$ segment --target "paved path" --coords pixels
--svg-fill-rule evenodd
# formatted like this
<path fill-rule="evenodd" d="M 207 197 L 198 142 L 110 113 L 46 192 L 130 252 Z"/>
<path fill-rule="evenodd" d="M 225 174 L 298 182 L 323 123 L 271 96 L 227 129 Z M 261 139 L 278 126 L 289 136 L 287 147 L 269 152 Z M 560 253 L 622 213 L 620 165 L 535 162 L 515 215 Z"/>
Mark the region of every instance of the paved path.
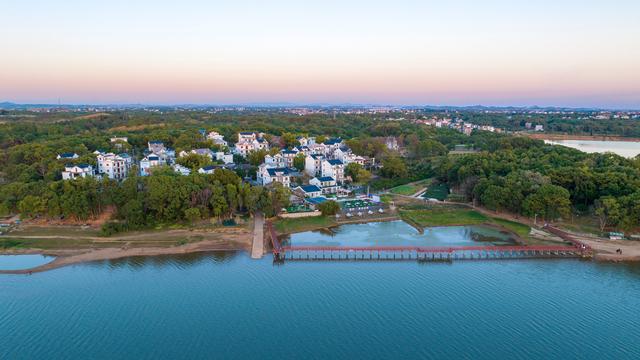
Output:
<path fill-rule="evenodd" d="M 261 212 L 257 212 L 254 216 L 254 224 L 253 239 L 251 255 L 252 259 L 259 259 L 263 257 L 264 251 L 264 216 Z"/>

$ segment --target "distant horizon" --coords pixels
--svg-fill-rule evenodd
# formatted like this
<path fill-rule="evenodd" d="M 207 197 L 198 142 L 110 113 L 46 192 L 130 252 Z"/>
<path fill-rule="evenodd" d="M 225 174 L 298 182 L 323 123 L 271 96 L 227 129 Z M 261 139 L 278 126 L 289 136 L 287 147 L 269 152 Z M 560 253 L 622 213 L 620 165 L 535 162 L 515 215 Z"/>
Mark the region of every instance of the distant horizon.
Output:
<path fill-rule="evenodd" d="M 438 109 L 472 109 L 476 108 L 499 109 L 520 109 L 524 110 L 539 109 L 546 109 L 596 111 L 621 111 L 636 112 L 640 111 L 640 106 L 636 108 L 591 107 L 585 106 L 580 107 L 556 105 L 495 105 L 479 104 L 459 105 L 437 104 L 409 104 L 387 103 L 356 103 L 344 102 L 340 103 L 320 102 L 301 103 L 284 101 L 278 102 L 262 102 L 230 103 L 217 103 L 213 102 L 207 103 L 184 102 L 166 103 L 105 103 L 61 102 L 17 102 L 3 99 L 0 103 L 0 110 L 3 104 L 18 107 L 24 106 L 29 107 L 45 106 L 48 107 L 70 107 L 75 106 L 80 107 L 84 106 L 107 107 L 186 107 L 190 106 L 199 107 L 271 107 L 275 108 L 282 107 L 354 107 L 358 108 L 377 107 L 417 108 Z"/>
<path fill-rule="evenodd" d="M 640 4 L 637 0 L 528 1 L 522 0 L 455 1 L 415 0 L 364 0 L 304 2 L 290 0 L 256 1 L 152 0 L 99 2 L 78 0 L 25 0 L 4 5 L 0 33 L 5 34 L 0 61 L 0 97 L 23 103 L 58 103 L 109 104 L 176 104 L 319 103 L 396 104 L 400 105 L 425 104 L 516 106 L 547 106 L 577 108 L 640 109 L 640 24 L 637 20 Z"/>

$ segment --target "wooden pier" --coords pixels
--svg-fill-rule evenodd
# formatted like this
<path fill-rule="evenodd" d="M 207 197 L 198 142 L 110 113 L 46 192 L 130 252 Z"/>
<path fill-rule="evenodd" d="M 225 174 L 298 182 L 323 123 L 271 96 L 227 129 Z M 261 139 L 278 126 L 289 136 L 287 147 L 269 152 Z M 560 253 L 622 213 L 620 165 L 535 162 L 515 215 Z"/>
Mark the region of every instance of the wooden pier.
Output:
<path fill-rule="evenodd" d="M 269 221 L 267 227 L 269 231 L 273 250 L 274 262 L 312 260 L 327 261 L 352 260 L 382 260 L 393 261 L 410 260 L 427 262 L 432 261 L 474 260 L 493 259 L 563 258 L 592 257 L 592 252 L 591 248 L 572 237 L 571 235 L 554 228 L 547 229 L 572 244 L 572 246 L 559 245 L 555 246 L 468 246 L 446 247 L 385 246 L 366 247 L 336 246 L 282 246 L 272 225 Z"/>

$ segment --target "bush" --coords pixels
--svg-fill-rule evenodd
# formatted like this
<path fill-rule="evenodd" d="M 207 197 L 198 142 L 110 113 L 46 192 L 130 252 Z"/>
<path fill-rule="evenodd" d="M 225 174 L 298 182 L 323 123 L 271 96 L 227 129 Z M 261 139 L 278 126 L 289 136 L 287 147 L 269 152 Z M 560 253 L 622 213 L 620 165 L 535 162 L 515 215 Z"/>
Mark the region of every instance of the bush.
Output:
<path fill-rule="evenodd" d="M 110 236 L 117 233 L 122 232 L 128 231 L 129 229 L 128 223 L 118 222 L 107 222 L 101 226 L 101 234 L 104 236 Z"/>
<path fill-rule="evenodd" d="M 331 216 L 337 214 L 340 210 L 340 206 L 336 201 L 330 200 L 322 203 L 318 205 L 318 209 L 322 212 L 322 215 L 327 216 Z"/>

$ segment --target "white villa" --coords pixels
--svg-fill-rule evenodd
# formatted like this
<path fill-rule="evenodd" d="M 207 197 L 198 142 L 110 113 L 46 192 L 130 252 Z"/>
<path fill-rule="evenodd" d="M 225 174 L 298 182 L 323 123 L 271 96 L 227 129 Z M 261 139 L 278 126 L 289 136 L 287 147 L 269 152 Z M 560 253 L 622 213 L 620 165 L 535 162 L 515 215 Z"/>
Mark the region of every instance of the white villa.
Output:
<path fill-rule="evenodd" d="M 294 189 L 294 193 L 295 192 L 306 198 L 312 198 L 319 197 L 323 194 L 322 189 L 315 185 L 302 185 L 304 186 L 299 186 Z"/>
<path fill-rule="evenodd" d="M 72 165 L 65 165 L 65 169 L 62 173 L 63 180 L 73 180 L 79 178 L 93 177 L 95 174 L 94 170 L 92 166 L 88 164 L 84 164 Z"/>
<path fill-rule="evenodd" d="M 291 182 L 291 176 L 293 172 L 292 170 L 286 167 L 280 167 L 276 168 L 270 167 L 266 163 L 259 166 L 257 174 L 257 182 L 261 185 L 267 185 L 271 183 L 276 182 L 280 183 L 288 188 Z"/>
<path fill-rule="evenodd" d="M 152 153 L 147 156 L 140 161 L 140 176 L 146 176 L 150 175 L 153 167 L 162 166 L 168 164 L 161 157 L 157 155 Z"/>
<path fill-rule="evenodd" d="M 61 160 L 61 159 L 66 160 L 71 160 L 79 158 L 79 155 L 75 153 L 62 153 L 57 155 L 56 159 Z"/>
<path fill-rule="evenodd" d="M 269 148 L 268 142 L 263 138 L 264 134 L 260 133 L 250 132 L 240 132 L 238 135 L 238 141 L 235 146 L 234 152 L 241 155 L 244 157 L 246 157 L 248 153 L 257 150 L 268 150 Z"/>
<path fill-rule="evenodd" d="M 228 147 L 228 143 L 224 138 L 222 135 L 217 132 L 213 131 L 212 131 L 208 133 L 207 138 L 208 140 L 212 140 L 214 144 L 224 147 Z"/>
<path fill-rule="evenodd" d="M 107 153 L 97 152 L 97 169 L 98 174 L 105 174 L 108 178 L 116 180 L 123 180 L 128 176 L 128 172 L 133 163 L 131 157 L 125 153 L 117 155 L 113 153 Z"/>
<path fill-rule="evenodd" d="M 175 172 L 181 175 L 186 176 L 190 175 L 191 174 L 191 170 L 188 168 L 179 164 L 174 164 L 172 167 Z"/>
<path fill-rule="evenodd" d="M 314 185 L 321 189 L 322 194 L 330 194 L 337 193 L 338 189 L 337 182 L 333 177 L 328 176 L 326 177 L 316 177 L 310 180 L 309 183 L 310 185 Z"/>
<path fill-rule="evenodd" d="M 321 177 L 331 177 L 336 180 L 337 183 L 342 184 L 344 181 L 344 164 L 341 160 L 333 159 L 331 160 L 323 160 L 321 167 Z"/>
<path fill-rule="evenodd" d="M 305 172 L 310 176 L 316 176 L 321 174 L 322 164 L 325 159 L 324 155 L 315 154 L 311 154 L 306 156 L 305 161 Z"/>

